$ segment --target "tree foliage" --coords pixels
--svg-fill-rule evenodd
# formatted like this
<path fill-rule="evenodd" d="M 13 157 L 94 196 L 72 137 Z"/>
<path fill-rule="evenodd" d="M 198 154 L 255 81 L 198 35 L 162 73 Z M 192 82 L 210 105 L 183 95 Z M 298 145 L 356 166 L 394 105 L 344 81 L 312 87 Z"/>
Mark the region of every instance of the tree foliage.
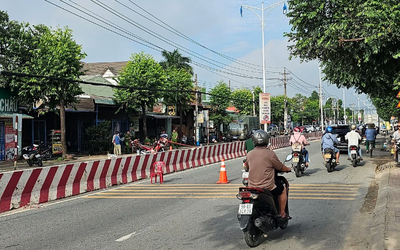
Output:
<path fill-rule="evenodd" d="M 165 50 L 162 51 L 162 55 L 164 58 L 164 60 L 160 62 L 160 65 L 165 69 L 171 68 L 174 67 L 180 69 L 184 69 L 191 75 L 193 75 L 193 69 L 190 65 L 191 60 L 189 57 L 185 57 L 181 55 L 178 49 L 176 49 L 172 52 L 169 52 Z"/>
<path fill-rule="evenodd" d="M 231 92 L 229 87 L 225 82 L 221 81 L 210 91 L 211 96 L 210 99 L 211 112 L 210 115 L 210 120 L 214 121 L 214 124 L 215 122 L 218 133 L 221 124 L 228 124 L 231 120 L 231 119 L 228 115 L 226 109 L 230 106 Z"/>
<path fill-rule="evenodd" d="M 185 113 L 189 110 L 191 102 L 195 99 L 194 93 L 192 92 L 194 87 L 192 82 L 191 75 L 184 69 L 180 69 L 173 67 L 166 70 L 166 89 L 175 90 L 180 90 L 178 91 L 164 92 L 163 96 L 165 104 L 172 105 L 176 105 L 178 109 L 180 116 L 180 127 L 179 131 L 181 137 L 182 135 L 183 117 Z"/>
<path fill-rule="evenodd" d="M 291 44 L 289 48 L 291 55 L 305 61 L 314 60 L 320 61 L 326 79 L 339 87 L 354 87 L 360 92 L 366 93 L 372 98 L 385 98 L 389 96 L 396 97 L 398 85 L 400 81 L 400 65 L 399 61 L 400 49 L 400 2 L 392 0 L 378 1 L 374 0 L 336 1 L 314 0 L 288 0 L 290 12 L 288 14 L 292 28 L 291 32 L 285 34 Z M 377 104 L 382 100 L 376 100 Z"/>
<path fill-rule="evenodd" d="M 130 59 L 120 73 L 118 80 L 119 86 L 132 87 L 128 89 L 116 89 L 114 95 L 116 101 L 121 107 L 129 112 L 136 112 L 137 108 L 141 110 L 143 125 L 143 137 L 145 138 L 147 134 L 146 114 L 149 107 L 152 108 L 159 100 L 162 96 L 162 91 L 153 91 L 156 89 L 164 89 L 166 78 L 165 73 L 160 64 L 155 61 L 152 56 L 142 52 L 131 55 Z M 141 88 L 139 89 L 135 89 L 133 88 Z"/>
<path fill-rule="evenodd" d="M 18 96 L 23 99 L 28 103 L 36 103 L 41 102 L 42 111 L 59 110 L 60 119 L 61 139 L 63 147 L 63 158 L 67 152 L 67 148 L 65 132 L 65 108 L 68 106 L 74 106 L 78 101 L 77 96 L 83 93 L 81 88 L 78 82 L 70 81 L 64 81 L 59 79 L 79 80 L 79 76 L 83 74 L 82 70 L 83 66 L 81 60 L 85 58 L 86 54 L 82 51 L 82 47 L 73 40 L 72 30 L 59 28 L 52 30 L 44 26 L 39 26 L 38 29 L 41 33 L 39 39 L 35 39 L 33 44 L 34 50 L 30 51 L 31 57 L 23 69 L 24 73 L 42 76 L 47 76 L 51 78 L 30 78 L 25 81 L 15 81 L 12 86 L 14 89 L 18 89 Z"/>
<path fill-rule="evenodd" d="M 233 106 L 237 109 L 239 110 L 239 114 L 244 115 L 252 115 L 253 113 L 253 96 L 252 92 L 248 89 L 241 88 L 243 89 L 237 89 L 232 92 L 232 98 Z"/>

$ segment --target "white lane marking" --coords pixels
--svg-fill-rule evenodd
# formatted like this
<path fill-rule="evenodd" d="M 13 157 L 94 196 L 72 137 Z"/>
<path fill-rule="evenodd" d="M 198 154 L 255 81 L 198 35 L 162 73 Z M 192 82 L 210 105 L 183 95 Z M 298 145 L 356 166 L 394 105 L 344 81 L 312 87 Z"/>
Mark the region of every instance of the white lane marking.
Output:
<path fill-rule="evenodd" d="M 132 237 L 132 236 L 136 235 L 136 231 L 132 233 L 122 237 L 114 241 L 120 242 L 124 241 Z"/>

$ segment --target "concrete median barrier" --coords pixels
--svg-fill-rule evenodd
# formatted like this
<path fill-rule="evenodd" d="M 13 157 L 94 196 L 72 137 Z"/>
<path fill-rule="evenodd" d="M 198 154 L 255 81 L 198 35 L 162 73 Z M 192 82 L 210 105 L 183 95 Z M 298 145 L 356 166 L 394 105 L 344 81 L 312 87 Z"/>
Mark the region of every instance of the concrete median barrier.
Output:
<path fill-rule="evenodd" d="M 4 212 L 9 210 L 59 199 L 83 193 L 106 188 L 115 185 L 128 183 L 147 178 L 153 170 L 152 167 L 156 161 L 162 161 L 166 163 L 165 174 L 214 163 L 229 159 L 240 157 L 246 155 L 244 142 L 233 142 L 200 147 L 191 149 L 175 150 L 153 154 L 139 155 L 110 159 L 98 160 L 55 166 L 0 173 L 0 212 Z"/>

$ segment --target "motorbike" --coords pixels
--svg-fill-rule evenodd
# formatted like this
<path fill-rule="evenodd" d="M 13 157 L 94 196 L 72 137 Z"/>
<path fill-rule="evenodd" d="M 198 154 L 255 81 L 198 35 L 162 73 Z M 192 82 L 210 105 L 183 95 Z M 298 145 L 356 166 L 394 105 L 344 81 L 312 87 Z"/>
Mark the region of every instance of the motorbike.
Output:
<path fill-rule="evenodd" d="M 336 168 L 337 164 L 334 150 L 328 148 L 324 150 L 325 160 L 325 167 L 326 167 L 328 172 L 331 172 Z"/>
<path fill-rule="evenodd" d="M 400 156 L 399 158 L 400 154 L 400 141 L 396 141 L 396 148 L 395 155 L 396 165 L 399 166 L 400 166 Z"/>
<path fill-rule="evenodd" d="M 23 155 L 22 155 L 24 159 L 25 159 L 29 166 L 33 166 L 35 164 L 39 166 L 40 168 L 43 164 L 42 161 L 42 157 L 39 152 L 39 145 L 35 144 L 31 145 L 33 146 L 28 146 L 24 147 L 22 151 Z"/>
<path fill-rule="evenodd" d="M 294 169 L 296 177 L 301 177 L 301 176 L 304 172 L 306 170 L 305 159 L 304 155 L 301 153 L 302 149 L 302 145 L 298 143 L 294 143 L 292 146 L 292 168 Z"/>
<path fill-rule="evenodd" d="M 154 147 L 154 151 L 157 152 L 165 152 L 165 148 L 167 143 L 168 143 L 168 139 L 164 138 L 160 138 L 156 143 L 155 141 Z"/>
<path fill-rule="evenodd" d="M 46 160 L 50 160 L 53 156 L 52 152 L 52 148 L 51 145 L 45 146 L 43 141 L 39 145 L 39 153 L 42 157 L 42 159 L 48 161 Z"/>
<path fill-rule="evenodd" d="M 360 158 L 357 145 L 350 145 L 350 152 L 352 164 L 353 167 L 356 167 L 359 162 L 361 161 Z"/>
<path fill-rule="evenodd" d="M 240 187 L 239 192 L 236 197 L 242 201 L 238 208 L 237 219 L 239 220 L 240 228 L 243 231 L 246 244 L 250 247 L 256 247 L 263 241 L 264 235 L 269 233 L 279 228 L 284 229 L 288 226 L 288 219 L 280 216 L 278 212 L 279 208 L 278 198 L 274 196 L 269 192 L 260 188 L 250 187 Z M 285 177 L 277 175 L 279 171 L 276 171 L 275 177 L 285 185 L 287 194 L 288 196 L 289 184 Z M 286 203 L 285 211 L 288 216 L 289 214 L 289 210 L 288 203 Z"/>

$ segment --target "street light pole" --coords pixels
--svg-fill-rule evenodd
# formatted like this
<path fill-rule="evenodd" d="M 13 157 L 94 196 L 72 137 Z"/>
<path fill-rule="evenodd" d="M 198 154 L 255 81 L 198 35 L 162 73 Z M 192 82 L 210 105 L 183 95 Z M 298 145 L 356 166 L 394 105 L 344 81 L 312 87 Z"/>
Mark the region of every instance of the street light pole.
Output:
<path fill-rule="evenodd" d="M 284 0 L 277 2 L 268 6 L 264 8 L 263 2 L 262 1 L 261 8 L 245 5 L 243 5 L 240 7 L 248 9 L 254 12 L 259 18 L 261 22 L 262 38 L 262 52 L 263 70 L 263 93 L 266 93 L 266 88 L 265 69 L 265 54 L 264 49 L 265 51 L 264 40 L 264 32 L 265 20 L 268 15 L 271 11 L 274 8 L 285 2 Z M 264 124 L 264 129 L 266 132 L 267 128 L 267 124 Z M 266 13 L 265 18 L 264 16 L 264 12 L 265 10 L 269 10 Z M 257 12 L 257 11 L 261 11 L 261 17 Z"/>

